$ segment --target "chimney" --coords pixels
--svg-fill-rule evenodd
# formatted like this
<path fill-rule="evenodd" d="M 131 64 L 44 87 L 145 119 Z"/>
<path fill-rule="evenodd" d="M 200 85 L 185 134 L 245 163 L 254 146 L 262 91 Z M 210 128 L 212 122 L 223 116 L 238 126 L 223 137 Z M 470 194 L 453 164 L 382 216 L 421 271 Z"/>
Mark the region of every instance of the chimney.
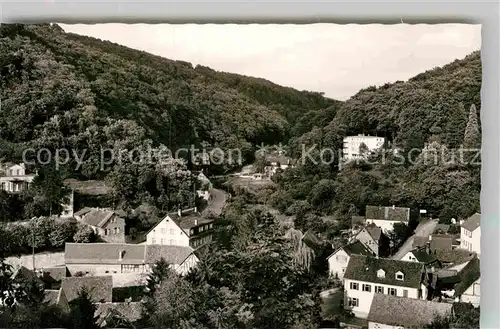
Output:
<path fill-rule="evenodd" d="M 194 221 L 194 225 L 197 226 L 198 224 L 198 219 L 195 219 Z"/>
<path fill-rule="evenodd" d="M 182 215 L 182 211 L 180 207 L 179 206 L 177 213 L 180 218 Z"/>
<path fill-rule="evenodd" d="M 197 213 L 198 211 L 196 205 L 194 208 L 194 213 Z"/>

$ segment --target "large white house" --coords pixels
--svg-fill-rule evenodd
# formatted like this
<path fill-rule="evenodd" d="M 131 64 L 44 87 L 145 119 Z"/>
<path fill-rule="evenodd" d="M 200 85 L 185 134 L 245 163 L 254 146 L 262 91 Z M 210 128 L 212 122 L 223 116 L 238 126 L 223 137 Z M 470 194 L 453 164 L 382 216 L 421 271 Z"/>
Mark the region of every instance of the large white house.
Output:
<path fill-rule="evenodd" d="M 355 136 L 349 136 L 344 138 L 343 143 L 343 158 L 346 160 L 352 160 L 362 158 L 368 154 L 361 154 L 364 152 L 369 153 L 383 147 L 385 142 L 385 137 L 369 136 L 361 134 Z M 363 144 L 366 148 L 362 146 Z"/>
<path fill-rule="evenodd" d="M 351 255 L 348 266 L 344 275 L 344 289 L 345 293 L 344 308 L 353 312 L 356 317 L 366 319 L 370 311 L 373 299 L 376 294 L 384 294 L 409 298 L 426 300 L 427 296 L 427 279 L 425 269 L 425 265 L 417 262 L 410 262 L 381 258 L 370 257 L 358 255 Z"/>
<path fill-rule="evenodd" d="M 351 255 L 356 254 L 358 255 L 373 256 L 375 255 L 373 251 L 361 242 L 357 240 L 339 248 L 332 253 L 327 259 L 329 268 L 329 273 L 330 275 L 339 279 L 343 279 Z"/>
<path fill-rule="evenodd" d="M 4 174 L 0 179 L 0 185 L 1 189 L 9 193 L 18 193 L 23 191 L 27 189 L 35 177 L 35 175 L 27 173 L 24 163 L 20 164 L 17 164 L 10 166 L 5 169 Z"/>
<path fill-rule="evenodd" d="M 201 217 L 198 213 L 196 207 L 194 208 L 168 214 L 146 234 L 146 244 L 151 245 L 162 245 L 183 246 L 196 248 L 210 241 L 211 241 L 213 232 L 213 220 Z"/>
<path fill-rule="evenodd" d="M 384 233 L 389 232 L 393 230 L 394 224 L 399 223 L 409 225 L 410 217 L 410 208 L 397 207 L 393 205 L 392 207 L 372 206 L 366 206 L 366 224 L 374 224 L 381 228 Z"/>
<path fill-rule="evenodd" d="M 478 212 L 469 218 L 461 225 L 460 244 L 460 248 L 475 252 L 480 256 L 480 243 L 481 239 L 480 220 L 481 216 Z"/>

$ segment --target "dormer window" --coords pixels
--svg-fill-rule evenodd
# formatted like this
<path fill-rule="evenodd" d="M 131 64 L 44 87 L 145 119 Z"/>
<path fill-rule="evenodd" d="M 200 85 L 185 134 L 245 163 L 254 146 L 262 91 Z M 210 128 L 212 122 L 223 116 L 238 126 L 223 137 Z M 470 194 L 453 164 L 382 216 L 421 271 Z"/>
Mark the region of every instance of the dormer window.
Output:
<path fill-rule="evenodd" d="M 404 279 L 404 274 L 400 271 L 398 271 L 395 276 L 395 279 L 401 281 L 405 280 Z"/>
<path fill-rule="evenodd" d="M 385 271 L 381 269 L 380 268 L 377 272 L 377 277 L 380 278 L 385 278 Z"/>

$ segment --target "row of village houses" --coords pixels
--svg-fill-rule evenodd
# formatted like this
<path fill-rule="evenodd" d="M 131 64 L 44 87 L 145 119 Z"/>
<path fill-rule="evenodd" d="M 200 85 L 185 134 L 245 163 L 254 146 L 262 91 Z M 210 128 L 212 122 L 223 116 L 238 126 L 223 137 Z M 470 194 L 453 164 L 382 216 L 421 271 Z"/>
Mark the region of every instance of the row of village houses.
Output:
<path fill-rule="evenodd" d="M 387 251 L 383 246 L 384 239 L 395 223 L 410 223 L 410 208 L 367 206 L 364 217 L 354 216 L 348 243 L 338 249 L 327 259 L 331 275 L 343 281 L 344 291 L 344 307 L 369 328 L 410 328 L 429 322 L 437 314 L 451 313 L 454 302 L 464 302 L 478 307 L 480 298 L 480 214 L 475 214 L 461 224 L 460 235 L 448 234 L 449 226 L 440 224 L 436 226 L 436 231 L 427 237 L 414 237 L 412 250 L 400 259 L 387 258 Z M 106 309 L 102 318 L 120 309 L 127 314 L 137 315 L 141 303 L 125 302 L 113 302 L 112 289 L 120 285 L 143 284 L 145 275 L 151 271 L 151 266 L 162 257 L 181 275 L 185 274 L 199 262 L 198 248 L 211 240 L 214 224 L 212 220 L 204 217 L 194 208 L 168 214 L 146 234 L 143 241 L 137 244 L 125 244 L 125 222 L 118 212 L 110 209 L 84 208 L 71 215 L 76 221 L 90 226 L 104 242 L 90 244 L 66 243 L 63 265 L 56 268 L 35 270 L 40 278 L 50 278 L 49 282 L 61 282 L 57 289 L 48 289 L 53 303 L 64 305 L 73 298 L 78 287 L 87 286 L 93 291 L 93 300 L 99 305 L 98 310 Z M 356 328 L 360 327 L 347 321 L 344 326 Z M 132 322 L 134 316 L 126 316 Z"/>
<path fill-rule="evenodd" d="M 366 217 L 353 216 L 351 235 L 347 244 L 336 249 L 328 258 L 329 273 L 343 282 L 344 310 L 352 312 L 353 318 L 347 320 L 342 324 L 347 328 L 420 328 L 429 323 L 438 315 L 444 316 L 452 314 L 456 308 L 471 307 L 480 307 L 480 214 L 476 213 L 460 224 L 460 234 L 448 233 L 450 226 L 441 224 L 436 225 L 434 232 L 428 236 L 413 236 L 413 248 L 399 259 L 385 258 L 386 254 L 381 246 L 385 236 L 395 222 L 409 223 L 409 208 L 367 206 Z"/>

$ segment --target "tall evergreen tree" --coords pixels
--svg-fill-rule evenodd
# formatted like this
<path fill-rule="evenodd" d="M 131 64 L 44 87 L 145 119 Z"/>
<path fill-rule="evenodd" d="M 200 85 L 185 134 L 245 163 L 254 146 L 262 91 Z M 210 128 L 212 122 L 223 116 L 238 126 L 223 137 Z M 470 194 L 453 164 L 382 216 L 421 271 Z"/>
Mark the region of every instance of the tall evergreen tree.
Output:
<path fill-rule="evenodd" d="M 481 144 L 481 134 L 480 134 L 478 118 L 477 113 L 477 109 L 473 103 L 470 109 L 468 120 L 464 135 L 463 147 L 467 149 L 475 149 L 480 148 Z"/>
<path fill-rule="evenodd" d="M 71 311 L 71 317 L 73 324 L 73 329 L 96 329 L 100 326 L 97 325 L 97 317 L 95 316 L 96 308 L 92 301 L 89 293 L 86 288 L 82 288 L 79 292 L 77 298 L 70 303 Z"/>

